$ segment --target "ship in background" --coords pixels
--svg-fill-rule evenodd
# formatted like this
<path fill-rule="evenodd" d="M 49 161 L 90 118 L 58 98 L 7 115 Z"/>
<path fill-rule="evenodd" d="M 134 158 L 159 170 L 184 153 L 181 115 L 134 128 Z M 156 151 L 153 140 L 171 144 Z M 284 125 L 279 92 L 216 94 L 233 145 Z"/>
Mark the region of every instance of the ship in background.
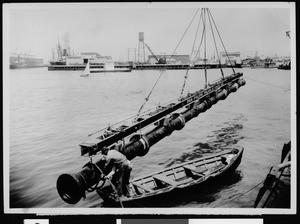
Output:
<path fill-rule="evenodd" d="M 64 48 L 63 48 L 58 39 L 58 43 L 56 47 L 56 54 L 55 56 L 55 52 L 52 48 L 52 60 L 49 61 L 50 65 L 66 65 L 66 57 L 71 56 L 71 51 L 69 45 L 68 45 Z"/>
<path fill-rule="evenodd" d="M 44 67 L 47 65 L 44 65 L 44 60 L 41 58 L 36 58 L 35 56 L 24 53 L 26 54 L 23 54 L 11 53 L 9 60 L 10 64 L 9 68 L 12 69 L 32 68 L 39 67 Z"/>
<path fill-rule="evenodd" d="M 84 70 L 89 62 L 90 71 L 91 73 L 102 72 L 129 72 L 132 70 L 127 67 L 115 65 L 115 62 L 113 61 L 111 56 L 102 56 L 96 52 L 92 52 L 74 53 L 74 50 L 72 53 L 67 40 L 63 49 L 58 39 L 58 43 L 56 47 L 56 51 L 52 48 L 52 58 L 49 62 L 48 71 L 59 70 Z"/>

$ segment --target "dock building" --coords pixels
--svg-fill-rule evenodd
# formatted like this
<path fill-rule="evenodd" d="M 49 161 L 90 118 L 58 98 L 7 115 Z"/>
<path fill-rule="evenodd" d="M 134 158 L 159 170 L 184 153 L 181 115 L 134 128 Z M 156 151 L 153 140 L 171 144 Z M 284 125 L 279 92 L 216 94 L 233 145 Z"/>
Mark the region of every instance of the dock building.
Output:
<path fill-rule="evenodd" d="M 240 64 L 241 62 L 241 53 L 239 52 L 220 52 L 220 56 L 221 64 L 230 65 L 230 63 L 230 62 L 234 65 L 236 64 Z M 229 59 L 231 61 L 229 62 Z"/>
<path fill-rule="evenodd" d="M 86 64 L 89 60 L 90 64 L 101 64 L 113 61 L 111 56 L 101 56 L 99 53 L 95 52 L 84 52 L 77 56 L 67 56 L 66 59 L 66 65 L 81 65 Z"/>

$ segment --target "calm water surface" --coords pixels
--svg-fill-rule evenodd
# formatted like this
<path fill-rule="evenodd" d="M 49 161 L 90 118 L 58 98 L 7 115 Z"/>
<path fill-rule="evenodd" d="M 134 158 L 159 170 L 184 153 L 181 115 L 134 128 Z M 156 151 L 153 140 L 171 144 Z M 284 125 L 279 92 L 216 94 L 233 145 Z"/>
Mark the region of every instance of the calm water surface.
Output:
<path fill-rule="evenodd" d="M 101 207 L 101 200 L 95 192 L 88 194 L 86 200 L 71 206 L 62 201 L 56 190 L 56 180 L 60 174 L 78 172 L 89 159 L 81 156 L 78 144 L 84 141 L 88 134 L 135 114 L 151 89 L 161 71 L 133 71 L 129 73 L 94 73 L 88 78 L 80 78 L 80 71 L 47 71 L 47 67 L 27 70 L 10 70 L 9 111 L 9 142 L 10 208 L 50 208 L 73 207 Z M 239 145 L 245 149 L 242 161 L 236 172 L 227 181 L 212 189 L 208 189 L 204 196 L 195 196 L 176 203 L 173 207 L 219 207 L 252 208 L 258 189 L 253 190 L 244 196 L 229 202 L 229 200 L 248 190 L 264 179 L 271 166 L 279 163 L 282 145 L 290 140 L 290 71 L 274 69 L 248 69 L 241 69 L 247 83 L 236 92 L 231 94 L 226 100 L 220 101 L 209 110 L 187 123 L 184 129 L 175 132 L 152 147 L 146 156 L 136 158 L 132 161 L 134 168 L 131 176 L 136 177 L 179 163 L 212 153 L 225 147 Z M 174 71 L 166 71 L 155 89 L 147 106 L 152 107 L 179 97 L 185 73 L 182 69 Z M 204 88 L 204 70 L 191 70 L 189 74 L 185 93 Z M 208 74 L 211 81 L 221 78 L 219 70 L 209 70 Z M 263 83 L 269 83 L 283 88 L 268 85 Z M 226 70 L 226 74 L 230 75 L 230 70 Z"/>

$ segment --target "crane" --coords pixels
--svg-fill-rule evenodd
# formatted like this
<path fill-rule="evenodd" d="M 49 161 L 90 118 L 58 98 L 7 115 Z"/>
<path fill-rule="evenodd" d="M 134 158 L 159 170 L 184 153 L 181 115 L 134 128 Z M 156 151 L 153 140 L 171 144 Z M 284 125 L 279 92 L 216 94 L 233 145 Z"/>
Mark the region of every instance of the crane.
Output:
<path fill-rule="evenodd" d="M 156 60 L 157 62 L 157 64 L 166 64 L 166 59 L 164 58 L 159 58 L 154 54 L 149 46 L 145 43 L 145 45 Z"/>

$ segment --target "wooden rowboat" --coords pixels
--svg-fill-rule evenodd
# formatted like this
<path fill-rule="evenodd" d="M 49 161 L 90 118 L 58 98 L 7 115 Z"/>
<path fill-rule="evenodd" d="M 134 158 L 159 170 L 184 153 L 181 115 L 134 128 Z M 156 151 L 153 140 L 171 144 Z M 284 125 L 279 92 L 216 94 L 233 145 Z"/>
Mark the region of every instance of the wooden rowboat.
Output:
<path fill-rule="evenodd" d="M 127 204 L 131 204 L 135 202 L 139 203 L 156 198 L 155 200 L 159 200 L 159 197 L 170 193 L 186 191 L 188 188 L 195 187 L 232 172 L 240 165 L 243 152 L 243 147 L 237 146 L 238 147 L 223 150 L 222 152 L 203 157 L 177 165 L 165 169 L 145 176 L 133 179 L 130 183 L 131 193 L 131 197 L 116 197 L 113 188 L 109 185 L 97 190 L 97 192 L 104 202 L 113 203 Z"/>

